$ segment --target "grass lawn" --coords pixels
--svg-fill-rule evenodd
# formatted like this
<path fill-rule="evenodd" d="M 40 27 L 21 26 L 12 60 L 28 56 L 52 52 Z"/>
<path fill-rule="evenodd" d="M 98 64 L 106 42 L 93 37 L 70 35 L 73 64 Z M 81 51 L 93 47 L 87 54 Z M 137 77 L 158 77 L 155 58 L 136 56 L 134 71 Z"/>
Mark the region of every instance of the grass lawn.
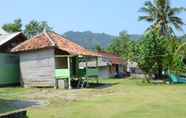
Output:
<path fill-rule="evenodd" d="M 28 111 L 29 118 L 97 118 L 158 118 L 178 118 L 186 118 L 186 85 L 148 85 L 142 84 L 141 80 L 118 80 L 108 79 L 101 82 L 103 83 L 107 83 L 111 85 L 104 88 L 87 89 L 75 90 L 66 90 L 44 89 L 35 89 L 13 88 L 0 88 L 0 113 L 10 110 L 15 110 L 6 105 L 7 101 L 10 101 L 18 99 L 21 100 L 42 100 L 48 103 L 47 105 L 41 107 L 33 108 L 29 108 Z"/>

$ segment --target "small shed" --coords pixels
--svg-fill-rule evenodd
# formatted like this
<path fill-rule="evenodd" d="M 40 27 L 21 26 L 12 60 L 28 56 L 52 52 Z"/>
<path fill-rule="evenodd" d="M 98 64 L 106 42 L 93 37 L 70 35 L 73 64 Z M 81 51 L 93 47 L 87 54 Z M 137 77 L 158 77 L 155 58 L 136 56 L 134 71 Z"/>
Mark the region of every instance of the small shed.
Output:
<path fill-rule="evenodd" d="M 78 58 L 81 57 L 96 57 L 99 55 L 98 54 L 87 50 L 84 48 L 73 42 L 54 32 L 44 32 L 36 36 L 31 39 L 24 42 L 12 49 L 11 52 L 20 54 L 20 60 L 21 80 L 21 84 L 25 87 L 58 87 L 65 82 L 68 82 L 68 88 L 71 88 L 71 79 L 73 78 L 77 78 L 78 76 Z"/>

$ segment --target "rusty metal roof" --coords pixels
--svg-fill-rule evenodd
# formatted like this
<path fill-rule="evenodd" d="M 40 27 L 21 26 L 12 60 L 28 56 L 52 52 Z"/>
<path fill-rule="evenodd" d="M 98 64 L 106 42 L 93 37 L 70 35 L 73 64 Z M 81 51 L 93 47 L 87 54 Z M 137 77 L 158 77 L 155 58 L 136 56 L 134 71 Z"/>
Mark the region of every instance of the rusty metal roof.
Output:
<path fill-rule="evenodd" d="M 73 42 L 54 32 L 44 32 L 22 43 L 11 50 L 11 52 L 24 52 L 29 51 L 36 50 L 40 49 L 53 47 L 63 51 L 65 51 L 71 54 L 75 55 L 92 56 L 100 56 L 100 55 L 94 52 L 88 50 Z"/>

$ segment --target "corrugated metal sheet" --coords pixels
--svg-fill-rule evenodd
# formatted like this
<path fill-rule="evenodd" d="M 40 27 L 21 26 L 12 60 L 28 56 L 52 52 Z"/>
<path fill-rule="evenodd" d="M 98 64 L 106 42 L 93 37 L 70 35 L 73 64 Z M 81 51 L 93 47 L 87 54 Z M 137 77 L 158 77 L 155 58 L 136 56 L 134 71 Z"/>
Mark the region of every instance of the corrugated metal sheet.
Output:
<path fill-rule="evenodd" d="M 0 45 L 2 45 L 15 37 L 20 34 L 21 34 L 21 32 L 17 32 L 17 33 L 3 34 L 0 35 Z"/>
<path fill-rule="evenodd" d="M 7 34 L 9 34 L 7 32 L 0 27 L 0 35 Z"/>

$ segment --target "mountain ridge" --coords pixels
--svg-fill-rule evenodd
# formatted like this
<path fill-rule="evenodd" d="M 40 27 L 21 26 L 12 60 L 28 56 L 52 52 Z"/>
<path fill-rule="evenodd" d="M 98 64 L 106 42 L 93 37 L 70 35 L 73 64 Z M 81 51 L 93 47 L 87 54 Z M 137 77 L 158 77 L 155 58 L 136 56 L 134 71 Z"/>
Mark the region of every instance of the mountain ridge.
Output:
<path fill-rule="evenodd" d="M 95 50 L 97 45 L 101 46 L 101 48 L 107 48 L 111 43 L 116 36 L 105 33 L 96 33 L 89 31 L 82 31 L 84 32 L 76 31 L 70 31 L 66 32 L 62 35 L 65 37 L 80 45 L 85 48 L 93 50 Z M 129 34 L 129 37 L 133 40 L 138 40 L 142 38 L 143 36 L 144 35 L 134 34 Z"/>

